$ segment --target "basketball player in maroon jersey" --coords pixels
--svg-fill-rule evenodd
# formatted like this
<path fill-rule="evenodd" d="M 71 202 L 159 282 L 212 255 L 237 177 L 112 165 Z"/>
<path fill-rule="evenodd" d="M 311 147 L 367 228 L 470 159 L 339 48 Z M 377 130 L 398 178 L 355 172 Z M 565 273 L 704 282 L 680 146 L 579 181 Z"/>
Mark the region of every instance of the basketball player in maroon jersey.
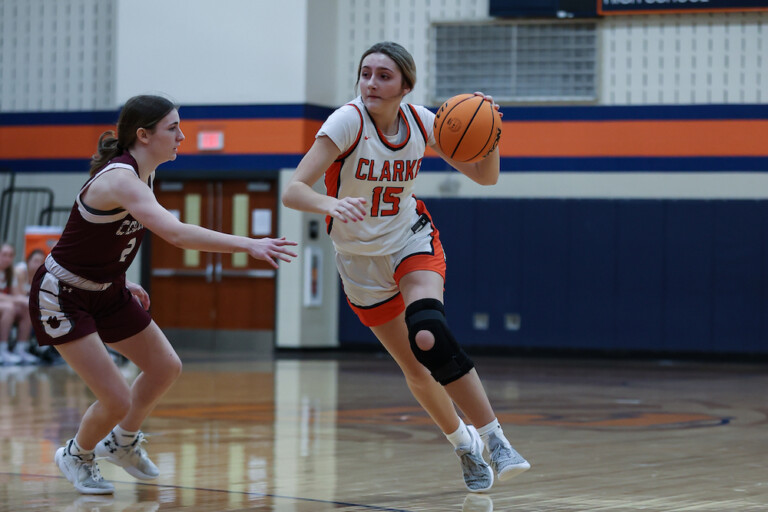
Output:
<path fill-rule="evenodd" d="M 478 163 L 461 163 L 445 155 L 436 143 L 433 132 L 434 113 L 422 106 L 403 103 L 404 96 L 414 88 L 417 70 L 410 52 L 395 42 L 382 42 L 371 46 L 360 58 L 357 77 L 361 95 L 332 113 L 318 132 L 315 142 L 300 163 L 281 200 L 288 207 L 327 215 L 327 230 L 333 240 L 337 265 L 349 304 L 361 320 L 371 330 L 399 365 L 412 393 L 449 440 L 459 458 L 466 487 L 473 492 L 484 492 L 494 484 L 494 469 L 499 480 L 506 480 L 530 468 L 530 464 L 512 447 L 504 435 L 470 357 L 461 348 L 447 324 L 442 300 L 446 265 L 439 234 L 424 204 L 411 193 L 427 145 L 433 149 L 449 164 L 480 185 L 495 184 L 501 167 L 497 148 Z M 324 175 L 327 194 L 317 193 L 312 186 Z M 455 403 L 474 425 L 466 425 L 456 413 Z M 483 458 L 484 449 L 488 448 L 490 465 Z M 492 98 L 476 93 L 492 103 Z"/>
<path fill-rule="evenodd" d="M 30 292 L 30 312 L 39 345 L 52 345 L 85 382 L 97 399 L 86 411 L 75 436 L 56 451 L 55 460 L 62 473 L 83 494 L 112 494 L 115 487 L 101 477 L 95 457 L 106 458 L 139 479 L 153 479 L 160 473 L 141 445 L 146 440 L 140 430 L 141 424 L 181 372 L 181 362 L 168 340 L 148 314 L 150 299 L 143 287 L 126 279 L 126 271 L 135 257 L 146 229 L 179 248 L 222 253 L 245 252 L 278 268 L 278 260 L 289 261 L 297 255 L 288 248 L 296 243 L 283 239 L 254 239 L 225 234 L 181 222 L 158 203 L 151 189 L 156 166 L 176 158 L 178 147 L 184 139 L 177 107 L 165 98 L 157 96 L 136 96 L 127 101 L 119 116 L 116 135 L 106 131 L 99 139 L 98 150 L 91 162 L 90 177 L 78 194 L 62 236 L 34 277 Z M 130 387 L 106 350 L 103 342 L 136 364 L 141 371 Z"/>

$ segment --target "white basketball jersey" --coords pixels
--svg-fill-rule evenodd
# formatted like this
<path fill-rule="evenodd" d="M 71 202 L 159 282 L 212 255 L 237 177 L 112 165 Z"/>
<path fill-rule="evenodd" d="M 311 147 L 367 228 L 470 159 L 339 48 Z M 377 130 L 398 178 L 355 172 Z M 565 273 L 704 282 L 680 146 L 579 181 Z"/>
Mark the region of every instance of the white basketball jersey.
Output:
<path fill-rule="evenodd" d="M 367 215 L 362 222 L 342 222 L 327 216 L 327 228 L 337 251 L 346 254 L 377 256 L 395 253 L 404 247 L 411 228 L 418 218 L 415 199 L 412 193 L 414 181 L 419 171 L 426 146 L 434 144 L 433 128 L 434 114 L 424 107 L 407 104 L 400 104 L 398 135 L 389 138 L 379 130 L 359 97 L 335 111 L 322 126 L 317 136 L 327 135 L 341 150 L 341 154 L 325 174 L 326 194 L 337 198 L 361 197 L 366 199 Z"/>

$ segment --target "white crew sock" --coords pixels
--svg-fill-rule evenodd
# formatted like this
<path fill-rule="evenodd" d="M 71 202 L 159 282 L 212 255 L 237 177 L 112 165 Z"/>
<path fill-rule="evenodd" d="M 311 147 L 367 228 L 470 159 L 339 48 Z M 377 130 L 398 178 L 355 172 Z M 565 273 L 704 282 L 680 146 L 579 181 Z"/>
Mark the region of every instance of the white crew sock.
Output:
<path fill-rule="evenodd" d="M 488 447 L 490 434 L 492 434 L 503 441 L 505 444 L 509 444 L 498 421 L 497 417 L 496 419 L 484 426 L 478 428 L 478 432 L 486 447 Z"/>
<path fill-rule="evenodd" d="M 138 431 L 128 431 L 124 429 L 119 425 L 114 427 L 113 432 L 117 441 L 118 445 L 123 446 L 127 446 L 131 444 L 136 439 L 138 435 Z"/>
<path fill-rule="evenodd" d="M 454 432 L 449 434 L 445 434 L 446 438 L 450 441 L 454 448 L 458 448 L 460 446 L 468 446 L 472 444 L 472 439 L 466 425 L 463 420 L 459 419 L 459 425 L 458 429 Z"/>
<path fill-rule="evenodd" d="M 92 450 L 86 450 L 81 448 L 77 442 L 75 437 L 73 438 L 71 443 L 69 447 L 69 453 L 72 455 L 84 456 L 82 455 L 88 456 L 93 455 L 94 451 Z"/>

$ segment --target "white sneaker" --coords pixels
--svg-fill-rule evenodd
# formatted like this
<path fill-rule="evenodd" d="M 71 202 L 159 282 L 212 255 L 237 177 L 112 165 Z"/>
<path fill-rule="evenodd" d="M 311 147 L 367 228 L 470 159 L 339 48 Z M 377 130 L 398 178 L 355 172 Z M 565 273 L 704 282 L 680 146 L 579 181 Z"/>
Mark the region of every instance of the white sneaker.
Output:
<path fill-rule="evenodd" d="M 527 470 L 531 467 L 529 462 L 524 459 L 510 444 L 504 436 L 491 433 L 488 438 L 488 445 L 490 464 L 497 473 L 499 481 L 505 481 Z"/>
<path fill-rule="evenodd" d="M 112 494 L 114 491 L 114 486 L 110 482 L 106 481 L 101 477 L 98 465 L 93 454 L 88 456 L 71 454 L 70 450 L 74 440 L 69 440 L 64 447 L 60 447 L 56 452 L 55 457 L 55 461 L 60 470 L 67 479 L 74 485 L 75 489 L 84 494 Z"/>
<path fill-rule="evenodd" d="M 100 458 L 104 458 L 108 461 L 123 468 L 132 476 L 141 480 L 150 480 L 154 479 L 159 475 L 159 471 L 155 464 L 150 460 L 146 452 L 140 444 L 146 442 L 143 432 L 139 432 L 137 438 L 130 444 L 126 446 L 119 445 L 113 431 L 111 432 L 95 447 L 95 454 Z"/>
<path fill-rule="evenodd" d="M 6 346 L 0 349 L 0 364 L 11 365 L 16 365 L 21 363 L 22 361 L 21 357 L 8 350 Z"/>
<path fill-rule="evenodd" d="M 458 446 L 455 451 L 460 460 L 464 480 L 466 488 L 472 492 L 482 492 L 491 488 L 494 480 L 493 471 L 489 465 L 483 458 L 483 452 L 485 447 L 475 427 L 471 425 L 467 425 L 467 429 L 471 437 L 471 442 L 469 446 Z"/>

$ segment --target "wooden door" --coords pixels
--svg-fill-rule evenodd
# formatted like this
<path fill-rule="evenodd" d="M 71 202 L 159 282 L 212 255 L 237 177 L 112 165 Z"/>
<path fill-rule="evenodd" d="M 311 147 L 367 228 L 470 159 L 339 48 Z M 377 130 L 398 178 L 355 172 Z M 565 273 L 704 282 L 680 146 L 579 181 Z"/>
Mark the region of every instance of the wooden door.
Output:
<path fill-rule="evenodd" d="M 275 302 L 275 271 L 266 263 L 252 258 L 244 253 L 222 254 L 180 249 L 153 235 L 151 246 L 151 274 L 152 314 L 162 328 L 225 330 L 274 330 Z M 184 181 L 157 181 L 156 190 L 158 201 L 182 221 L 223 232 L 247 236 L 276 236 L 276 186 L 271 181 Z"/>

